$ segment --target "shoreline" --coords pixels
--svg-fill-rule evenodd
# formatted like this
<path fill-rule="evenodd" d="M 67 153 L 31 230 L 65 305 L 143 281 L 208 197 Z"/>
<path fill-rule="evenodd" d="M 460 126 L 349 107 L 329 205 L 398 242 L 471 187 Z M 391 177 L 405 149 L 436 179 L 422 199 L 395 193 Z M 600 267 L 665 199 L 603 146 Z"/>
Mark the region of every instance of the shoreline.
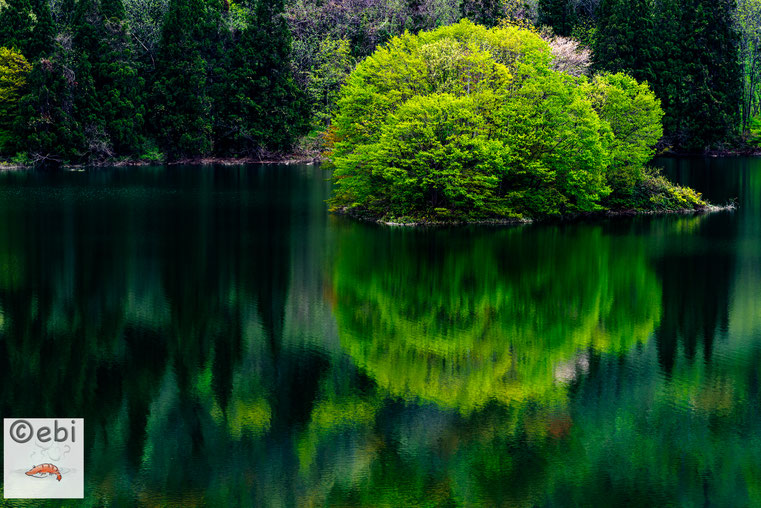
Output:
<path fill-rule="evenodd" d="M 700 208 L 689 208 L 674 210 L 667 209 L 659 210 L 637 210 L 633 209 L 621 210 L 607 210 L 581 213 L 555 218 L 534 219 L 528 218 L 488 219 L 469 221 L 427 221 L 423 220 L 408 222 L 401 222 L 364 216 L 342 209 L 337 210 L 330 213 L 362 222 L 378 224 L 382 226 L 414 228 L 439 227 L 486 226 L 514 226 L 547 223 L 562 223 L 617 218 L 645 216 L 692 215 L 706 215 L 719 212 L 731 212 L 737 210 L 737 206 L 734 202 L 722 206 L 710 204 Z"/>
<path fill-rule="evenodd" d="M 109 167 L 170 166 L 185 165 L 191 166 L 212 165 L 228 166 L 261 164 L 265 165 L 278 164 L 288 165 L 301 164 L 320 164 L 326 160 L 320 152 L 294 152 L 285 154 L 270 154 L 260 157 L 251 156 L 238 158 L 232 157 L 191 157 L 170 161 L 141 159 L 109 160 L 89 163 L 61 164 L 60 169 L 69 169 Z M 656 157 L 673 158 L 717 158 L 740 157 L 761 157 L 761 147 L 755 148 L 720 150 L 711 150 L 703 152 L 690 152 L 664 151 L 657 153 Z M 0 170 L 10 170 L 31 169 L 36 167 L 32 164 L 15 164 L 0 160 Z"/>
<path fill-rule="evenodd" d="M 223 157 L 207 157 L 185 158 L 172 161 L 150 160 L 121 160 L 105 161 L 82 164 L 63 164 L 59 167 L 64 170 L 73 169 L 109 167 L 173 166 L 182 165 L 194 166 L 213 165 L 228 166 L 261 164 L 265 165 L 278 164 L 288 165 L 303 164 L 307 165 L 320 163 L 324 161 L 320 154 L 294 153 L 281 155 L 270 155 L 266 157 L 245 157 L 241 158 Z M 33 169 L 35 165 L 5 163 L 0 160 L 0 170 L 12 170 Z"/>

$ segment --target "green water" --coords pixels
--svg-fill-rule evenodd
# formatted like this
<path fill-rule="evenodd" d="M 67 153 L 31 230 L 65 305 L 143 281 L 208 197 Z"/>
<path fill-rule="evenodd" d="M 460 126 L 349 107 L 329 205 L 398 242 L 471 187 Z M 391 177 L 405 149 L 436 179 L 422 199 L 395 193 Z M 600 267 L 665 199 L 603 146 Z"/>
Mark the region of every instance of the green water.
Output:
<path fill-rule="evenodd" d="M 0 406 L 3 417 L 85 417 L 86 506 L 219 506 L 755 506 L 761 505 L 761 159 L 660 160 L 668 174 L 718 202 L 739 197 L 739 211 L 705 216 L 677 216 L 501 228 L 397 229 L 356 223 L 326 214 L 324 201 L 331 190 L 324 171 L 312 166 L 117 168 L 70 172 L 0 172 Z"/>

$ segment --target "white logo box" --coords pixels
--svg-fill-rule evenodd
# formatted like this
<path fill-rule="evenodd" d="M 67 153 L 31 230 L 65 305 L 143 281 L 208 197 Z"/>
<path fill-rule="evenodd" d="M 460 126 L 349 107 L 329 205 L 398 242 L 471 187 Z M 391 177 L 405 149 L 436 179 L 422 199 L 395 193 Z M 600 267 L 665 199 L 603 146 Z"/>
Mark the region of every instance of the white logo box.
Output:
<path fill-rule="evenodd" d="M 84 418 L 4 418 L 4 499 L 82 499 L 84 495 Z"/>

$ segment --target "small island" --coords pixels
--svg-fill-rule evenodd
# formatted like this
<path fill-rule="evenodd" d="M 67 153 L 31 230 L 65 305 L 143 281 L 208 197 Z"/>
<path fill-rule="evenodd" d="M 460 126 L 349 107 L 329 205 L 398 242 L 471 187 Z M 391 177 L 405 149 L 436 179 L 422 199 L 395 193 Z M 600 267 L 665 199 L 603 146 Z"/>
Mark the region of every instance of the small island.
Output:
<path fill-rule="evenodd" d="M 561 64 L 549 45 L 534 30 L 508 25 L 490 29 L 466 21 L 415 35 L 407 33 L 393 39 L 357 66 L 343 87 L 332 126 L 328 134 L 334 182 L 331 211 L 391 224 L 516 222 L 594 214 L 626 214 L 705 211 L 714 209 L 694 190 L 671 183 L 648 164 L 663 133 L 661 104 L 646 82 L 642 83 L 623 73 L 586 76 Z"/>

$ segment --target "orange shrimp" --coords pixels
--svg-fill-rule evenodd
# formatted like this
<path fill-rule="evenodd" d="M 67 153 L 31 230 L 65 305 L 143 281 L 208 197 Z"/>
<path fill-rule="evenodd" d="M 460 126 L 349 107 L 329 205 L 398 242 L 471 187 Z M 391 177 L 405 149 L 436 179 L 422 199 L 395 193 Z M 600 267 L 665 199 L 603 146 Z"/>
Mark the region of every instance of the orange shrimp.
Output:
<path fill-rule="evenodd" d="M 53 475 L 56 475 L 58 481 L 62 480 L 62 476 L 57 466 L 48 463 L 35 466 L 24 474 L 38 478 L 42 478 Z"/>

